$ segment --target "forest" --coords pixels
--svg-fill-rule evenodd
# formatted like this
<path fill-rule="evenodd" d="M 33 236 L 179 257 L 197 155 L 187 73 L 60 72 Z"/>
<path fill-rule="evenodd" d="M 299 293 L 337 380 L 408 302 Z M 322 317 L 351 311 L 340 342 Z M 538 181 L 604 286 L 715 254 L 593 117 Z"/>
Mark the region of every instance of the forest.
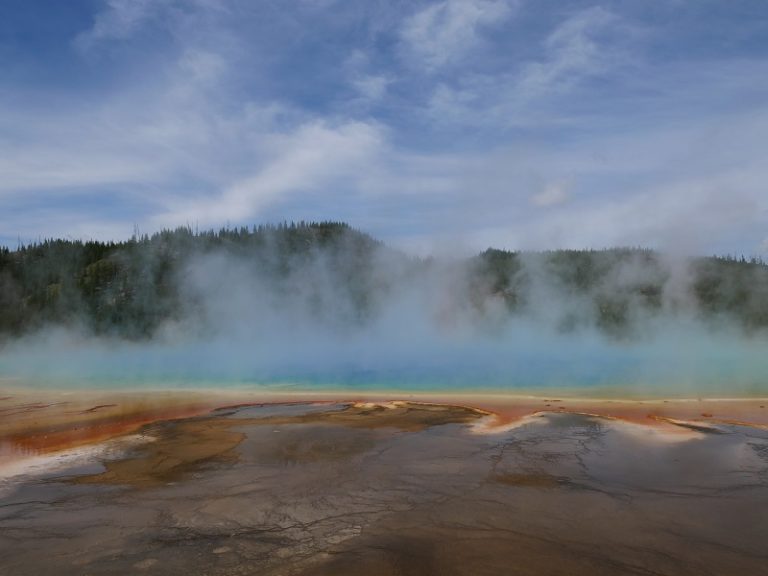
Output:
<path fill-rule="evenodd" d="M 665 255 L 648 249 L 565 250 L 531 253 L 489 249 L 471 258 L 440 259 L 409 256 L 342 222 L 297 222 L 196 232 L 186 227 L 133 237 L 120 243 L 53 239 L 22 245 L 16 249 L 0 248 L 0 342 L 53 325 L 76 326 L 98 334 L 134 340 L 149 339 L 166 323 L 195 317 L 200 304 L 186 287 L 192 270 L 205 276 L 211 255 L 223 256 L 257 273 L 277 294 L 292 290 L 300 273 L 305 296 L 319 309 L 328 304 L 320 295 L 312 295 L 315 276 L 322 274 L 360 323 L 374 315 L 383 297 L 403 283 L 415 283 L 435 270 L 451 270 L 450 305 L 511 317 L 536 313 L 558 303 L 557 329 L 568 332 L 586 324 L 616 337 L 630 334 L 638 316 L 686 315 L 711 323 L 727 321 L 750 333 L 768 330 L 768 265 L 757 259 L 725 257 L 700 257 L 671 262 Z"/>

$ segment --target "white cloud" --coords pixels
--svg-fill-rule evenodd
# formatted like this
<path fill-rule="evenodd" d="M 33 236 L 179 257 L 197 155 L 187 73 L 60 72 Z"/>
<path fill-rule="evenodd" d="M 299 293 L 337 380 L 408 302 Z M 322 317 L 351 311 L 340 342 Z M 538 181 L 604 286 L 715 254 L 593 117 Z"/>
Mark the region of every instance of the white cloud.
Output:
<path fill-rule="evenodd" d="M 233 0 L 102 0 L 102 8 L 95 14 L 92 26 L 78 34 L 73 41 L 74 46 L 82 52 L 86 53 L 108 42 L 133 40 L 136 35 L 153 25 L 170 33 L 174 40 L 184 42 L 188 41 L 190 36 L 196 34 L 202 37 L 207 33 L 221 32 L 209 24 L 218 17 L 231 12 Z M 232 39 L 225 33 L 216 39 L 217 43 L 222 46 Z"/>
<path fill-rule="evenodd" d="M 145 58 L 140 63 L 142 73 L 118 89 L 104 92 L 86 91 L 76 99 L 57 98 L 55 94 L 45 108 L 20 102 L 6 105 L 1 98 L 14 95 L 0 93 L 0 167 L 0 197 L 17 197 L 39 192 L 61 200 L 70 195 L 88 193 L 90 188 L 103 188 L 105 197 L 116 187 L 129 187 L 133 196 L 141 196 L 141 190 L 153 189 L 157 192 L 144 209 L 149 211 L 161 203 L 162 196 L 179 188 L 195 190 L 226 185 L 259 162 L 269 141 L 263 135 L 276 132 L 278 122 L 285 131 L 307 119 L 290 107 L 272 101 L 254 102 L 241 95 L 233 97 L 233 81 L 239 81 L 239 44 L 217 19 L 226 3 L 215 0 L 190 0 L 177 10 L 166 10 L 178 0 L 108 0 L 96 17 L 93 29 L 80 35 L 75 41 L 89 43 L 130 37 L 151 19 L 163 17 L 163 26 L 170 31 L 175 48 L 163 52 L 159 58 Z"/>
<path fill-rule="evenodd" d="M 534 57 L 522 62 L 511 56 L 508 68 L 492 73 L 466 73 L 459 76 L 457 82 L 437 84 L 428 105 L 428 114 L 438 124 L 464 124 L 497 127 L 523 126 L 536 127 L 568 122 L 561 100 L 588 78 L 618 70 L 627 63 L 625 46 L 631 37 L 631 27 L 614 14 L 600 7 L 594 7 L 573 14 L 562 21 L 543 39 Z"/>
<path fill-rule="evenodd" d="M 434 70 L 459 59 L 477 44 L 479 37 L 479 29 L 503 22 L 511 13 L 512 4 L 505 0 L 445 0 L 430 5 L 416 13 L 405 21 L 401 31 L 401 38 L 407 48 L 408 55 L 416 58 L 419 64 L 427 70 Z"/>
<path fill-rule="evenodd" d="M 604 72 L 614 65 L 618 56 L 615 46 L 603 46 L 594 37 L 610 26 L 614 27 L 618 25 L 618 19 L 615 15 L 600 7 L 592 7 L 570 17 L 560 24 L 547 38 L 544 43 L 545 57 L 540 61 L 533 62 L 525 66 L 516 83 L 516 91 L 521 98 L 530 99 L 562 88 L 585 77 Z"/>
<path fill-rule="evenodd" d="M 218 80 L 227 69 L 227 62 L 222 56 L 213 52 L 195 48 L 186 51 L 182 56 L 178 64 L 179 72 L 187 76 L 189 82 L 197 85 L 204 84 L 210 84 Z"/>
<path fill-rule="evenodd" d="M 563 181 L 556 181 L 548 184 L 541 190 L 531 197 L 531 203 L 535 206 L 544 208 L 559 205 L 568 201 L 569 197 L 567 184 Z"/>
<path fill-rule="evenodd" d="M 394 81 L 389 75 L 375 71 L 367 53 L 358 49 L 354 49 L 344 62 L 343 67 L 349 82 L 357 95 L 357 101 L 352 104 L 368 105 L 378 102 L 386 97 L 388 86 Z"/>
<path fill-rule="evenodd" d="M 172 199 L 165 212 L 154 219 L 156 225 L 169 226 L 195 222 L 203 226 L 214 226 L 226 221 L 250 221 L 258 217 L 260 211 L 271 204 L 286 199 L 287 195 L 299 193 L 311 194 L 334 185 L 347 187 L 371 175 L 371 165 L 375 164 L 384 144 L 382 131 L 376 126 L 360 122 L 349 122 L 334 127 L 321 122 L 311 122 L 286 135 L 269 135 L 270 147 L 275 151 L 272 158 L 264 163 L 263 167 L 254 173 L 234 180 L 219 194 L 209 194 L 196 201 L 190 201 L 188 195 Z"/>
<path fill-rule="evenodd" d="M 493 246 L 515 249 L 582 248 L 628 245 L 653 246 L 681 253 L 739 253 L 757 248 L 768 230 L 768 199 L 764 184 L 768 179 L 768 167 L 761 158 L 762 144 L 768 131 L 768 110 L 752 111 L 720 117 L 705 123 L 698 118 L 674 127 L 650 124 L 627 133 L 584 133 L 576 142 L 557 144 L 543 143 L 489 148 L 470 154 L 466 152 L 401 160 L 388 181 L 378 183 L 382 188 L 395 190 L 427 216 L 407 213 L 415 222 L 405 244 L 427 252 L 436 236 L 449 230 L 474 251 Z M 440 191 L 432 196 L 423 188 Z M 567 201 L 567 210 L 556 202 Z M 439 175 L 439 181 L 429 180 Z"/>
<path fill-rule="evenodd" d="M 158 9 L 170 4 L 171 0 L 107 0 L 105 8 L 96 15 L 93 25 L 89 30 L 83 32 L 76 37 L 75 43 L 80 49 L 88 50 L 101 41 L 112 40 L 122 40 L 131 37 Z"/>
<path fill-rule="evenodd" d="M 368 101 L 377 101 L 382 99 L 385 95 L 388 86 L 391 80 L 382 75 L 364 75 L 352 80 L 352 84 L 361 96 Z"/>
<path fill-rule="evenodd" d="M 647 65 L 635 84 L 654 91 L 589 88 L 590 77 L 623 73 L 626 21 L 600 7 L 570 14 L 546 33 L 517 30 L 539 50 L 503 53 L 510 45 L 500 41 L 495 74 L 475 72 L 469 57 L 487 38 L 483 30 L 510 17 L 514 3 L 486 0 L 446 0 L 431 4 L 403 22 L 395 18 L 388 31 L 417 65 L 409 69 L 376 49 L 380 28 L 363 40 L 332 47 L 351 57 L 316 90 L 304 81 L 304 69 L 286 71 L 277 32 L 266 45 L 241 22 L 234 2 L 159 0 L 111 0 L 97 19 L 86 43 L 134 37 L 147 24 L 163 26 L 173 47 L 129 65 L 142 71 L 117 89 L 83 91 L 70 100 L 55 91 L 26 100 L 21 87 L 0 90 L 0 229 L 9 234 L 125 234 L 135 221 L 149 232 L 161 226 L 194 222 L 212 226 L 271 218 L 326 217 L 344 219 L 389 239 L 432 245 L 431 239 L 457 233 L 479 250 L 491 244 L 513 248 L 577 247 L 660 242 L 675 246 L 692 242 L 692 250 L 719 250 L 718 246 L 760 246 L 768 223 L 767 169 L 761 153 L 768 133 L 768 113 L 752 100 L 736 113 L 732 104 L 765 88 L 765 63 L 752 60 Z M 301 65 L 313 62 L 299 38 L 290 39 Z M 435 131 L 419 106 L 431 90 Z M 278 54 L 276 71 L 258 60 L 263 52 Z M 301 82 L 302 97 L 291 100 L 291 89 Z M 311 18 L 325 17 L 319 3 Z M 432 77 L 423 70 L 451 72 Z M 244 2 L 251 17 L 259 11 Z M 225 3 L 233 14 L 219 12 Z"/>
<path fill-rule="evenodd" d="M 594 198 L 570 205 L 568 210 L 556 211 L 521 211 L 517 214 L 511 212 L 508 222 L 497 222 L 470 231 L 468 236 L 474 249 L 495 246 L 523 250 L 535 250 L 559 248 L 583 249 L 622 246 L 641 246 L 658 248 L 670 253 L 685 255 L 715 253 L 724 238 L 740 225 L 746 230 L 760 226 L 760 219 L 755 217 L 755 201 L 749 193 L 733 195 L 726 199 L 716 187 L 709 188 L 703 183 L 681 182 L 643 192 L 636 191 L 606 198 Z"/>

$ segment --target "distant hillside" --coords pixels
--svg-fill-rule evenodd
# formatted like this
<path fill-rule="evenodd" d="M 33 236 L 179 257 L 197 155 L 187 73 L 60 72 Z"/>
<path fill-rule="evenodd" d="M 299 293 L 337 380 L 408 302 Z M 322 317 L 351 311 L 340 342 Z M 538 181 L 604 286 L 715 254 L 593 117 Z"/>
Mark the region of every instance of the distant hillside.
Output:
<path fill-rule="evenodd" d="M 710 322 L 734 322 L 749 332 L 768 328 L 768 267 L 762 261 L 719 257 L 702 257 L 685 260 L 670 260 L 660 253 L 643 249 L 617 248 L 597 251 L 562 250 L 537 253 L 518 253 L 489 249 L 475 258 L 475 275 L 488 294 L 496 294 L 504 300 L 510 310 L 524 309 L 530 300 L 540 296 L 567 301 L 560 322 L 563 329 L 575 328 L 578 323 L 593 323 L 602 330 L 617 334 L 624 334 L 638 316 L 679 315 Z"/>
<path fill-rule="evenodd" d="M 114 333 L 131 338 L 149 337 L 164 321 L 182 316 L 187 311 L 179 293 L 184 281 L 183 270 L 192 259 L 211 253 L 224 253 L 249 260 L 265 272 L 277 278 L 288 273 L 302 259 L 308 259 L 319 253 L 336 257 L 341 281 L 348 282 L 364 274 L 365 267 L 372 263 L 372 253 L 382 245 L 367 235 L 352 229 L 347 224 L 332 222 L 308 223 L 301 222 L 194 233 L 187 227 L 134 238 L 123 242 L 47 240 L 22 247 L 14 251 L 0 249 L 0 334 L 16 335 L 51 324 L 81 324 L 97 333 Z"/>
<path fill-rule="evenodd" d="M 11 250 L 0 248 L 0 338 L 13 337 L 52 325 L 76 326 L 101 334 L 137 339 L 151 337 L 165 322 L 194 317 L 199 308 L 194 292 L 187 289 L 193 275 L 208 275 L 216 283 L 214 257 L 224 257 L 254 273 L 279 295 L 301 287 L 302 297 L 319 311 L 342 309 L 358 322 L 365 322 L 388 292 L 405 283 L 418 284 L 420 278 L 435 273 L 435 269 L 449 270 L 444 283 L 451 283 L 447 305 L 474 310 L 481 316 L 551 315 L 560 330 L 575 330 L 584 325 L 595 326 L 606 333 L 620 336 L 630 334 L 638 316 L 681 314 L 712 322 L 733 321 L 747 331 L 768 329 L 768 267 L 763 262 L 718 258 L 702 258 L 672 264 L 659 254 L 648 250 L 562 251 L 539 253 L 516 253 L 490 249 L 471 259 L 444 263 L 411 257 L 391 249 L 366 234 L 337 222 L 301 222 L 195 233 L 186 227 L 120 242 L 48 240 Z M 329 304 L 328 291 L 335 291 L 334 308 Z M 254 292 L 253 298 L 264 297 L 262 292 Z"/>

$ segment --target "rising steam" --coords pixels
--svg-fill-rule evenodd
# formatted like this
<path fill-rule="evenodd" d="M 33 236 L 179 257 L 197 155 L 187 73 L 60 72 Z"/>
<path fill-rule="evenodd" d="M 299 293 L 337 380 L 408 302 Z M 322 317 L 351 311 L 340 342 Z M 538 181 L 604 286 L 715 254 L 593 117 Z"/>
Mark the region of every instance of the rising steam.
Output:
<path fill-rule="evenodd" d="M 240 385 L 341 388 L 521 390 L 555 386 L 583 390 L 662 395 L 697 394 L 735 395 L 768 391 L 768 358 L 765 335 L 736 314 L 706 310 L 706 262 L 689 259 L 670 260 L 647 251 L 612 251 L 601 253 L 514 254 L 491 251 L 470 260 L 412 258 L 354 234 L 344 234 L 330 245 L 313 245 L 288 251 L 278 242 L 266 241 L 257 250 L 226 247 L 193 250 L 181 257 L 173 275 L 176 307 L 147 338 L 126 338 L 107 331 L 95 331 L 85 318 L 47 326 L 8 341 L 0 353 L 0 374 L 49 385 L 178 386 Z M 719 298 L 738 300 L 739 283 L 718 282 Z M 765 267 L 756 264 L 750 273 L 757 284 L 765 280 Z M 728 279 L 727 268 L 716 273 Z"/>

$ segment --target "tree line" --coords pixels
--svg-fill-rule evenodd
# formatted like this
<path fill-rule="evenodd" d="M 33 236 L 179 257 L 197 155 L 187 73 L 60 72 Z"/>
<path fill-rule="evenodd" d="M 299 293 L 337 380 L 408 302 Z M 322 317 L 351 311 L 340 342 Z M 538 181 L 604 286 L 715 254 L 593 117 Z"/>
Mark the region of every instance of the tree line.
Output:
<path fill-rule="evenodd" d="M 136 339 L 150 338 L 164 322 L 188 316 L 191 303 L 184 297 L 185 267 L 199 255 L 224 253 L 240 259 L 276 283 L 320 256 L 326 273 L 331 275 L 335 288 L 346 297 L 362 319 L 373 311 L 378 295 L 435 265 L 431 259 L 416 259 L 386 247 L 383 243 L 342 222 L 301 222 L 199 231 L 186 227 L 134 236 L 123 242 L 50 239 L 19 246 L 16 250 L 0 247 L 0 338 L 15 337 L 51 325 L 77 325 L 97 333 Z M 622 248 L 606 250 L 564 250 L 536 253 L 524 253 L 490 249 L 470 259 L 455 263 L 461 270 L 463 304 L 481 310 L 499 302 L 510 315 L 530 310 L 542 285 L 566 303 L 560 322 L 562 330 L 572 329 L 589 321 L 605 332 L 620 335 L 630 327 L 637 313 L 657 314 L 684 309 L 706 320 L 729 319 L 749 331 L 768 330 L 768 267 L 761 260 L 738 258 L 697 258 L 687 261 L 684 282 L 676 293 L 675 272 L 658 252 L 642 249 Z M 389 263 L 396 262 L 399 275 L 381 274 L 382 252 Z"/>

